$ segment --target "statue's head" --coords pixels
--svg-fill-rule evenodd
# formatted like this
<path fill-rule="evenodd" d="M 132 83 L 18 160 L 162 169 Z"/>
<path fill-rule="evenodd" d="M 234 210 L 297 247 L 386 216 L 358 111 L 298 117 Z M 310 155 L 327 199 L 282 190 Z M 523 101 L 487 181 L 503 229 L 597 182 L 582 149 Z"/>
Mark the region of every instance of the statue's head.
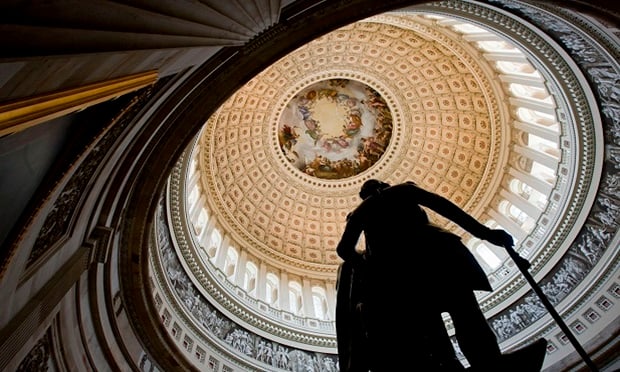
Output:
<path fill-rule="evenodd" d="M 390 186 L 388 183 L 380 181 L 376 179 L 370 179 L 365 181 L 360 190 L 359 194 L 360 198 L 364 200 L 373 195 L 377 194 L 382 190 Z"/>

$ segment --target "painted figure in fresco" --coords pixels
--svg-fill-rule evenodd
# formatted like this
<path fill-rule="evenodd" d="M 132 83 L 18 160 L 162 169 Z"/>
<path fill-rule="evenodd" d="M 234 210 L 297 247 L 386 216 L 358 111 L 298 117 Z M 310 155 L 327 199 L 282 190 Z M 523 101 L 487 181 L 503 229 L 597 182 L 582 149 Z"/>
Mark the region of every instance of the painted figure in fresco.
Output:
<path fill-rule="evenodd" d="M 464 246 L 459 237 L 432 224 L 421 206 L 427 207 L 448 218 L 476 237 L 504 247 L 513 245 L 513 238 L 505 230 L 487 228 L 447 199 L 425 190 L 410 182 L 394 185 L 372 179 L 364 183 L 359 193 L 362 203 L 348 215 L 346 227 L 336 250 L 344 262 L 340 268 L 337 297 L 336 320 L 340 366 L 341 372 L 373 371 L 464 371 L 463 365 L 458 360 L 442 319 L 442 312 L 449 313 L 453 321 L 456 338 L 461 350 L 475 371 L 505 370 L 493 367 L 502 355 L 496 337 L 479 307 L 474 290 L 492 291 L 486 275 L 469 250 Z M 362 231 L 366 242 L 365 250 L 362 255 L 355 249 Z"/>

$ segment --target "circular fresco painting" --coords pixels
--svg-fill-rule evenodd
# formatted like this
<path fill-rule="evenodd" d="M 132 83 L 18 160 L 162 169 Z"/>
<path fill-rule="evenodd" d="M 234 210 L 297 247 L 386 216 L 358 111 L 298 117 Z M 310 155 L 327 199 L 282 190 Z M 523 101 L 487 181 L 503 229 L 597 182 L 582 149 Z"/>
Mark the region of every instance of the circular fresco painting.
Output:
<path fill-rule="evenodd" d="M 392 116 L 387 104 L 378 92 L 363 83 L 346 79 L 331 79 L 318 82 L 300 91 L 286 106 L 279 121 L 278 134 L 279 145 L 285 156 L 296 168 L 309 175 L 323 179 L 340 179 L 354 176 L 368 169 L 380 159 L 388 146 L 392 133 Z"/>

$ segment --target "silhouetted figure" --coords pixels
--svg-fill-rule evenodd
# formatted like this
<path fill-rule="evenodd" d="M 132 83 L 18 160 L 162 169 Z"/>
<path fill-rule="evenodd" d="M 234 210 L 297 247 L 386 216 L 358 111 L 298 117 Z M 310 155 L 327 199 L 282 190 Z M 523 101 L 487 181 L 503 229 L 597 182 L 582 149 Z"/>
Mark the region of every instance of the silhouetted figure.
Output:
<path fill-rule="evenodd" d="M 373 371 L 463 371 L 463 367 L 456 357 L 441 316 L 441 312 L 449 312 L 454 325 L 456 338 L 463 353 L 475 371 L 493 371 L 501 353 L 495 335 L 486 320 L 475 297 L 474 290 L 492 291 L 486 275 L 472 254 L 462 243 L 458 236 L 430 223 L 427 214 L 420 206 L 425 206 L 448 218 L 473 235 L 499 246 L 513 246 L 513 238 L 502 229 L 491 229 L 480 223 L 446 198 L 424 190 L 412 182 L 393 185 L 372 179 L 364 183 L 359 194 L 363 201 L 347 218 L 346 228 L 337 247 L 338 254 L 344 260 L 339 281 L 336 318 L 341 372 Z M 354 249 L 363 231 L 366 244 L 363 256 Z M 348 337 L 362 337 L 356 341 Z"/>
<path fill-rule="evenodd" d="M 360 255 L 360 260 L 356 262 L 348 261 L 343 262 L 339 268 L 337 284 L 336 315 L 336 331 L 338 343 L 339 366 L 341 372 L 369 371 L 369 362 L 368 358 L 369 352 L 365 323 L 362 318 L 361 305 L 363 298 L 362 292 L 364 287 L 363 280 L 365 277 L 365 266 Z"/>

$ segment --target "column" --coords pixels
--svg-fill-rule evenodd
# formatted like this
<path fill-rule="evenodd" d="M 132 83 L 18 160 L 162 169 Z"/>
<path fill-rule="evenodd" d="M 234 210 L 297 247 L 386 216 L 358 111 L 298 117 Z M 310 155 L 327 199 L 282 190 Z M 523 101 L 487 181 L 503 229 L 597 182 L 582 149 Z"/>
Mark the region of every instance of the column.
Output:
<path fill-rule="evenodd" d="M 330 320 L 334 320 L 335 318 L 336 296 L 337 298 L 336 289 L 336 284 L 335 280 L 326 280 L 325 282 L 326 294 L 328 306 L 329 316 L 328 316 Z"/>
<path fill-rule="evenodd" d="M 227 253 L 227 249 L 229 245 L 229 241 L 230 239 L 228 235 L 225 235 L 219 247 L 218 247 L 216 256 L 215 265 L 218 268 L 223 271 L 225 271 L 225 267 L 224 267 L 226 260 Z"/>
<path fill-rule="evenodd" d="M 247 252 L 244 250 L 240 250 L 239 257 L 236 266 L 236 270 L 234 279 L 233 283 L 240 287 L 245 289 L 244 284 L 244 280 L 246 271 L 245 268 L 247 260 Z"/>
<path fill-rule="evenodd" d="M 311 286 L 310 280 L 305 276 L 302 280 L 302 296 L 303 300 L 304 312 L 306 317 L 317 317 L 314 309 L 314 304 Z"/>
<path fill-rule="evenodd" d="M 282 270 L 280 277 L 279 299 L 280 309 L 291 312 L 290 311 L 289 291 L 288 284 L 288 276 L 286 272 Z"/>
<path fill-rule="evenodd" d="M 257 284 L 256 293 L 256 298 L 260 300 L 265 301 L 266 283 L 267 266 L 265 262 L 261 261 L 259 265 L 259 270 L 257 276 L 257 281 L 256 286 Z"/>

